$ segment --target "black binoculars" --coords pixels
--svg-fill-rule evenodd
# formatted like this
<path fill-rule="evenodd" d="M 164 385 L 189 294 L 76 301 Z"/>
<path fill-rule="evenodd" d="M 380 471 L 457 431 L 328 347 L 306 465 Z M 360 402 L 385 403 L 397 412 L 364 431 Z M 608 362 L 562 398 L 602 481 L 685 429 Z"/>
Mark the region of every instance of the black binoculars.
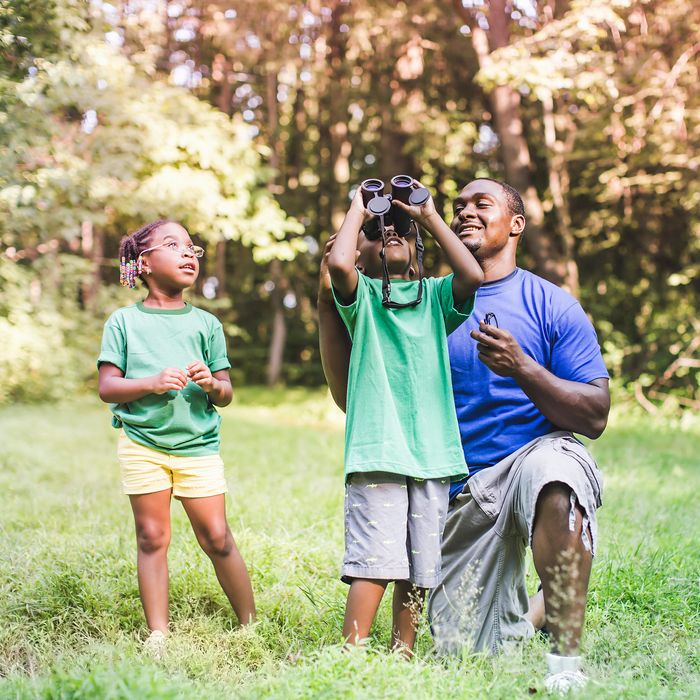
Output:
<path fill-rule="evenodd" d="M 393 225 L 396 234 L 405 238 L 410 232 L 412 220 L 408 213 L 392 203 L 398 201 L 415 206 L 419 206 L 425 203 L 430 196 L 428 190 L 421 187 L 413 189 L 413 178 L 406 175 L 397 175 L 391 179 L 391 194 L 384 194 L 385 183 L 381 180 L 374 178 L 364 180 L 361 184 L 361 192 L 364 205 L 367 210 L 376 216 L 364 224 L 362 229 L 366 237 L 370 240 L 376 240 L 380 238 L 384 226 Z"/>

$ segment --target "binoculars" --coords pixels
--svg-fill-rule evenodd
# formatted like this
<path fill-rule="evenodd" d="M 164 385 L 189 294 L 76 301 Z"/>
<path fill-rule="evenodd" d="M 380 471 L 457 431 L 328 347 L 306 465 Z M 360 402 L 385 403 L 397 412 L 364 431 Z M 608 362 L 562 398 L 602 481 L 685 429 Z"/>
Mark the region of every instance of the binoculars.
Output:
<path fill-rule="evenodd" d="M 365 235 L 369 240 L 377 240 L 382 235 L 383 227 L 393 225 L 396 234 L 402 237 L 406 237 L 410 231 L 412 220 L 409 214 L 399 207 L 394 205 L 394 201 L 400 201 L 406 204 L 417 206 L 424 204 L 430 197 L 428 190 L 421 187 L 413 189 L 413 178 L 406 175 L 397 175 L 391 179 L 391 194 L 384 194 L 385 183 L 381 179 L 371 178 L 363 181 L 360 186 L 364 207 L 376 217 L 365 223 L 362 228 Z"/>

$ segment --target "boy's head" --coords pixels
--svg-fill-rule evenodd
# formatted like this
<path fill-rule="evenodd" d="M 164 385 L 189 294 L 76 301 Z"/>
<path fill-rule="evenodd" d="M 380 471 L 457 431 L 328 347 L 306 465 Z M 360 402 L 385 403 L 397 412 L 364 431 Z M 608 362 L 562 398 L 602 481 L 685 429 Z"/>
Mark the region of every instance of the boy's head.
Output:
<path fill-rule="evenodd" d="M 410 231 L 406 237 L 402 237 L 395 233 L 393 226 L 385 226 L 384 249 L 381 236 L 375 240 L 368 239 L 363 232 L 359 232 L 357 247 L 358 254 L 357 266 L 367 277 L 382 278 L 382 260 L 381 256 L 383 247 L 388 270 L 390 276 L 404 276 L 408 279 L 417 278 L 420 269 L 416 253 L 416 225 L 413 221 Z"/>
<path fill-rule="evenodd" d="M 205 251 L 198 246 L 194 246 L 187 230 L 178 223 L 167 220 L 158 220 L 123 238 L 120 246 L 121 280 L 125 286 L 135 287 L 135 278 L 140 277 L 149 288 L 154 284 L 166 289 L 183 290 L 195 283 L 199 272 L 199 259 Z"/>

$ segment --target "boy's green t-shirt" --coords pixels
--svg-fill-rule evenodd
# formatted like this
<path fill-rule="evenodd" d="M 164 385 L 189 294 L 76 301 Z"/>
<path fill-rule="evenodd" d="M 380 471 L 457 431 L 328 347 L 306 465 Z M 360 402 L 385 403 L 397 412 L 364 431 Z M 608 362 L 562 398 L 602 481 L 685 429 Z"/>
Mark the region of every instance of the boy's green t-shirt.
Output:
<path fill-rule="evenodd" d="M 447 342 L 447 336 L 467 319 L 474 306 L 475 294 L 459 309 L 455 308 L 452 287 L 453 275 L 439 278 L 425 278 L 422 302 L 416 306 L 399 309 L 388 309 L 382 306 L 382 280 L 368 277 L 358 271 L 358 286 L 354 302 L 346 306 L 335 296 L 336 306 L 349 331 L 353 341 L 348 378 L 345 453 L 345 473 L 376 471 L 392 472 L 418 478 L 465 477 L 467 472 L 454 405 Z M 392 300 L 402 303 L 415 300 L 419 281 L 392 280 Z"/>
<path fill-rule="evenodd" d="M 110 363 L 122 370 L 126 378 L 142 378 L 155 375 L 169 367 L 184 369 L 195 360 L 203 361 L 212 372 L 230 368 L 222 325 L 213 315 L 189 304 L 180 309 L 153 309 L 140 303 L 119 309 L 110 316 L 105 325 L 100 353 L 97 364 Z M 191 380 L 182 391 L 169 391 L 161 395 L 149 394 L 136 401 L 123 404 L 111 404 L 114 427 L 122 427 L 131 440 L 152 449 L 180 456 L 200 456 L 219 452 L 220 417 L 205 391 Z"/>

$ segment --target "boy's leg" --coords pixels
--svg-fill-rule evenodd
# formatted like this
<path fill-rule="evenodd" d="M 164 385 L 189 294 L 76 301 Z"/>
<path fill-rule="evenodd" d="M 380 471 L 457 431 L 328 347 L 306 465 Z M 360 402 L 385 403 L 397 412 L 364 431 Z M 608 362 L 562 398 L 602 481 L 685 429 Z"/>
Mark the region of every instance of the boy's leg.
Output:
<path fill-rule="evenodd" d="M 251 623 L 255 620 L 256 613 L 251 583 L 245 563 L 237 547 L 226 519 L 224 493 L 212 496 L 197 498 L 180 498 L 200 545 L 212 562 L 220 584 L 230 602 L 239 621 L 243 625 Z"/>
<path fill-rule="evenodd" d="M 168 620 L 168 576 L 167 551 L 170 540 L 170 511 L 171 489 L 151 493 L 129 496 L 134 516 L 137 542 L 137 564 L 139 591 L 148 627 L 152 631 L 158 630 L 167 634 Z"/>
<path fill-rule="evenodd" d="M 392 649 L 404 651 L 407 656 L 411 656 L 417 634 L 417 630 L 427 589 L 417 587 L 409 581 L 396 581 L 394 590 L 393 603 Z"/>
<path fill-rule="evenodd" d="M 407 554 L 406 525 L 408 506 L 406 478 L 400 475 L 378 472 L 350 474 L 346 484 L 345 503 L 345 551 L 341 579 L 350 584 L 343 630 L 344 639 L 350 644 L 362 643 L 368 636 L 388 581 L 408 579 L 409 573 Z"/>
<path fill-rule="evenodd" d="M 351 581 L 346 606 L 343 628 L 343 634 L 346 644 L 353 645 L 362 644 L 367 638 L 388 582 L 387 580 L 376 580 L 355 578 Z"/>

